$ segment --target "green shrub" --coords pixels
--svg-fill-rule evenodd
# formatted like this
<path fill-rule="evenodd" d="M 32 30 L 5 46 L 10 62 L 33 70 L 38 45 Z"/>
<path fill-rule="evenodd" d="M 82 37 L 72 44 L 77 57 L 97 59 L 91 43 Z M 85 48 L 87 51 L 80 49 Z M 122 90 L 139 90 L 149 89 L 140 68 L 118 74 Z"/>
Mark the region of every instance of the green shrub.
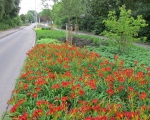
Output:
<path fill-rule="evenodd" d="M 0 30 L 5 30 L 9 28 L 11 27 L 7 24 L 3 22 L 0 22 Z"/>
<path fill-rule="evenodd" d="M 101 16 L 101 17 L 98 18 L 95 22 L 94 26 L 93 33 L 97 35 L 99 34 L 105 30 L 105 27 L 102 21 L 105 19 L 105 18 Z"/>
<path fill-rule="evenodd" d="M 40 29 L 45 30 L 50 30 L 50 27 L 43 27 Z"/>
<path fill-rule="evenodd" d="M 109 38 L 115 42 L 118 48 L 119 53 L 120 52 L 123 52 L 127 50 L 130 43 L 135 42 L 133 41 L 138 41 L 141 39 L 137 38 L 134 38 L 138 36 L 138 31 L 139 31 L 141 27 L 143 27 L 147 26 L 146 22 L 142 17 L 141 15 L 137 16 L 137 18 L 136 19 L 131 16 L 131 10 L 127 10 L 126 11 L 125 6 L 121 6 L 123 7 L 120 7 L 120 16 L 121 17 L 117 18 L 116 13 L 115 11 L 111 11 L 109 12 L 107 20 L 105 20 L 103 21 L 108 30 L 105 30 L 102 34 Z"/>
<path fill-rule="evenodd" d="M 12 22 L 13 22 L 15 26 L 18 26 L 22 24 L 21 18 L 18 16 L 14 18 L 13 18 Z"/>
<path fill-rule="evenodd" d="M 8 15 L 4 17 L 3 20 L 0 21 L 0 30 L 4 30 L 15 27 L 20 26 L 22 23 L 21 18 L 18 16 L 12 19 L 11 20 L 10 15 L 9 17 Z"/>

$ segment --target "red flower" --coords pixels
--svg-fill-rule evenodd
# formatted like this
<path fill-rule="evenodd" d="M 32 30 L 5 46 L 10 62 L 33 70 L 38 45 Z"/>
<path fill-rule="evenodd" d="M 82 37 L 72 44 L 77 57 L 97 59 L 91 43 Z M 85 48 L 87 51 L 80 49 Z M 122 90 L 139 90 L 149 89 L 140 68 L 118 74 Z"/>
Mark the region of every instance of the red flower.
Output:
<path fill-rule="evenodd" d="M 84 90 L 80 89 L 78 92 L 79 95 L 82 96 L 85 94 Z"/>
<path fill-rule="evenodd" d="M 60 85 L 58 84 L 56 84 L 50 87 L 53 89 L 59 89 L 60 87 Z"/>
<path fill-rule="evenodd" d="M 112 70 L 110 67 L 106 67 L 105 70 L 106 71 L 108 72 Z"/>
<path fill-rule="evenodd" d="M 29 89 L 28 88 L 28 84 L 25 84 L 24 87 L 25 90 Z"/>
<path fill-rule="evenodd" d="M 142 92 L 140 96 L 139 95 L 140 99 L 145 99 L 147 95 L 147 93 L 146 92 Z"/>
<path fill-rule="evenodd" d="M 124 82 L 124 78 L 122 77 L 118 77 L 118 81 L 122 83 Z"/>
<path fill-rule="evenodd" d="M 100 106 L 98 105 L 94 106 L 92 106 L 92 110 L 99 111 L 100 110 Z"/>
<path fill-rule="evenodd" d="M 65 101 L 69 99 L 66 95 L 65 97 L 63 97 L 62 96 L 61 101 Z"/>
<path fill-rule="evenodd" d="M 51 72 L 50 72 L 48 76 L 50 77 L 48 78 L 54 79 L 57 77 Z"/>
<path fill-rule="evenodd" d="M 96 89 L 97 88 L 96 84 L 96 80 L 90 80 L 86 83 L 93 89 Z"/>
<path fill-rule="evenodd" d="M 92 103 L 97 103 L 99 100 L 96 98 L 92 100 Z"/>
<path fill-rule="evenodd" d="M 32 118 L 33 117 L 34 118 L 38 118 L 39 116 L 43 114 L 43 110 L 41 109 L 38 109 L 34 110 Z"/>
<path fill-rule="evenodd" d="M 71 93 L 70 96 L 71 98 L 75 98 L 75 93 Z"/>
<path fill-rule="evenodd" d="M 70 77 L 71 79 L 72 75 L 70 71 L 68 71 L 64 73 L 64 76 Z"/>
<path fill-rule="evenodd" d="M 113 76 L 109 74 L 109 75 L 106 76 L 106 81 L 109 82 L 114 82 L 114 77 Z"/>
<path fill-rule="evenodd" d="M 36 92 L 32 94 L 32 97 L 35 98 L 37 97 L 37 93 Z"/>
<path fill-rule="evenodd" d="M 26 100 L 24 99 L 22 99 L 18 101 L 17 104 L 16 104 L 12 107 L 10 111 L 11 113 L 15 112 L 20 105 Z"/>
<path fill-rule="evenodd" d="M 129 91 L 133 91 L 135 89 L 133 87 L 129 86 L 128 89 Z"/>
<path fill-rule="evenodd" d="M 97 74 L 99 75 L 99 77 L 103 78 L 103 74 L 101 73 Z"/>
<path fill-rule="evenodd" d="M 36 92 L 43 90 L 39 87 L 37 87 L 36 86 L 35 91 L 38 91 Z"/>
<path fill-rule="evenodd" d="M 113 89 L 109 89 L 106 91 L 110 97 L 111 96 L 114 94 L 114 90 Z"/>
<path fill-rule="evenodd" d="M 27 112 L 24 112 L 20 117 L 19 115 L 19 120 L 28 120 L 27 116 L 28 116 Z"/>
<path fill-rule="evenodd" d="M 143 78 L 144 77 L 144 73 L 143 72 L 139 72 L 137 73 L 138 77 Z"/>
<path fill-rule="evenodd" d="M 73 91 L 77 89 L 80 89 L 81 87 L 81 85 L 79 84 L 75 85 L 73 85 L 72 88 Z"/>
<path fill-rule="evenodd" d="M 63 82 L 61 83 L 63 87 L 66 87 L 70 85 L 70 82 L 68 81 Z"/>

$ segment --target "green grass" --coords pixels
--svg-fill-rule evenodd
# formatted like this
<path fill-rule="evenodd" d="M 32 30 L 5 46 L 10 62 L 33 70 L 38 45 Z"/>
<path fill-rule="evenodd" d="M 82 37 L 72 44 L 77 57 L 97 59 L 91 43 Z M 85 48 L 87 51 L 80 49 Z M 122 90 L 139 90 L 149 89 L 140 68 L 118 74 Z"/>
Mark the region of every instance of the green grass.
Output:
<path fill-rule="evenodd" d="M 36 44 L 44 44 L 55 43 L 59 43 L 61 42 L 55 39 L 48 38 L 44 38 L 39 40 L 38 41 L 37 39 Z"/>
<path fill-rule="evenodd" d="M 47 30 L 36 30 L 36 37 L 37 41 L 39 39 L 45 38 L 58 39 L 66 36 L 65 32 L 63 31 L 51 30 L 53 31 Z"/>

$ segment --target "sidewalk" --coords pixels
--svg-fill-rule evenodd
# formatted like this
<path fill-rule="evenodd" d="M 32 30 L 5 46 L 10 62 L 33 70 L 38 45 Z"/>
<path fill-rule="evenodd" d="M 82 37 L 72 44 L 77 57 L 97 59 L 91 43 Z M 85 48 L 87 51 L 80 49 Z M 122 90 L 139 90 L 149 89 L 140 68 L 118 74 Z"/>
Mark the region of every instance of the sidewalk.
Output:
<path fill-rule="evenodd" d="M 3 31 L 0 32 L 0 39 L 5 37 L 13 33 L 25 28 L 27 26 L 22 26 L 20 27 L 11 29 Z"/>

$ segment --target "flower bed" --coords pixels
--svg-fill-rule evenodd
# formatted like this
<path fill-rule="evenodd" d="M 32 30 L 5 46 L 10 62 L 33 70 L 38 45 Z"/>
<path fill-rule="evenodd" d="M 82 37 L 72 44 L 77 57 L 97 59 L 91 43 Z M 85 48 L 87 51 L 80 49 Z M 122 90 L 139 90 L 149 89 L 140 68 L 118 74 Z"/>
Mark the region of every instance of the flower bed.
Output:
<path fill-rule="evenodd" d="M 85 49 L 83 49 L 65 44 L 58 45 L 53 43 L 51 44 L 41 44 L 37 45 L 31 50 L 27 53 L 28 57 L 22 73 L 19 78 L 17 87 L 13 92 L 13 96 L 9 103 L 13 105 L 8 115 L 14 120 L 71 120 L 139 120 L 146 120 L 150 119 L 150 68 L 145 68 L 145 71 L 136 72 L 137 61 L 135 61 L 135 66 L 132 68 L 124 68 L 124 62 L 119 60 L 117 55 L 114 56 L 114 62 L 110 62 L 109 59 L 101 57 L 100 55 L 94 52 L 89 52 Z"/>

